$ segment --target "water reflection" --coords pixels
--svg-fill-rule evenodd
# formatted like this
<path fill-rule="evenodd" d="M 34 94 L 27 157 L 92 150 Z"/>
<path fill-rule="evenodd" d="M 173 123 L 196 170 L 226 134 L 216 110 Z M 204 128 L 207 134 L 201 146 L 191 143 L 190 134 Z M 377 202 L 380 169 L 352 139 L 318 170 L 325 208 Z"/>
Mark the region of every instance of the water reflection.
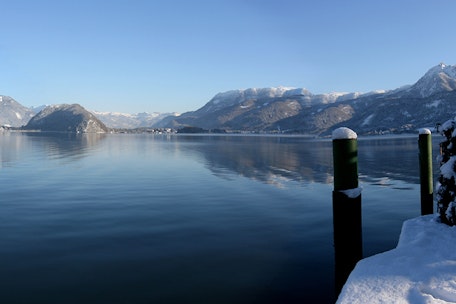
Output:
<path fill-rule="evenodd" d="M 273 137 L 251 136 L 180 136 L 179 140 L 195 143 L 191 145 L 186 145 L 186 148 L 197 152 L 204 157 L 206 167 L 219 177 L 229 179 L 231 175 L 239 175 L 282 187 L 288 182 L 312 183 L 314 182 L 327 184 L 333 182 L 332 153 L 331 140 L 318 140 L 301 137 Z M 360 181 L 370 184 L 389 187 L 394 186 L 394 181 L 398 180 L 413 184 L 419 184 L 419 170 L 417 137 L 380 138 L 360 139 L 359 144 L 359 169 Z M 438 151 L 438 141 L 434 145 L 434 155 Z"/>
<path fill-rule="evenodd" d="M 44 154 L 47 158 L 54 159 L 59 159 L 65 162 L 71 162 L 76 161 L 86 156 L 89 151 L 94 149 L 106 136 L 105 134 L 84 134 L 62 133 L 33 133 L 5 132 L 0 135 L 1 167 L 11 166 L 19 161 L 23 156 L 28 155 L 34 159 L 38 159 Z"/>
<path fill-rule="evenodd" d="M 2 132 L 0 135 L 0 167 L 8 166 L 18 160 L 20 154 L 24 151 L 30 151 L 30 142 L 23 136 L 8 132 Z"/>
<path fill-rule="evenodd" d="M 182 135 L 154 138 L 145 137 L 141 140 L 148 143 L 149 139 L 174 143 L 165 147 L 172 152 L 182 152 L 186 150 L 199 155 L 199 159 L 215 176 L 225 179 L 232 179 L 239 175 L 283 188 L 290 182 L 329 184 L 333 182 L 332 147 L 330 140 L 318 140 L 301 137 L 231 136 L 196 136 Z M 379 137 L 360 139 L 358 152 L 360 181 L 372 185 L 393 187 L 397 180 L 412 184 L 419 184 L 418 146 L 416 137 L 385 138 Z M 71 162 L 85 157 L 89 151 L 96 149 L 100 142 L 112 135 L 100 134 L 40 133 L 7 133 L 0 134 L 1 166 L 8 166 L 15 162 L 25 153 L 34 153 L 43 154 L 52 159 L 59 159 L 66 162 Z M 438 144 L 441 138 L 434 138 L 433 145 L 434 155 L 438 155 Z M 439 166 L 435 165 L 434 170 L 436 176 Z M 129 149 L 130 144 L 126 144 L 124 149 Z"/>
<path fill-rule="evenodd" d="M 239 175 L 266 183 L 279 186 L 288 181 L 328 183 L 332 181 L 332 160 L 331 143 L 327 141 L 312 141 L 307 138 L 246 136 L 206 136 L 194 137 L 181 137 L 180 139 L 194 142 L 199 144 L 186 146 L 188 148 L 194 150 L 204 157 L 206 167 L 216 175 L 222 178 L 231 179 L 230 175 Z"/>
<path fill-rule="evenodd" d="M 330 197 L 330 186 L 321 184 L 332 183 L 332 145 L 330 140 L 314 140 L 300 137 L 212 136 L 86 135 L 66 134 L 11 134 L 0 137 L 2 163 L 17 166 L 12 170 L 2 170 L 2 229 L 8 237 L 1 239 L 1 257 L 7 266 L 2 273 L 3 291 L 10 299 L 19 295 L 27 298 L 28 302 L 38 299 L 76 296 L 80 303 L 96 297 L 89 291 L 96 290 L 103 302 L 115 302 L 121 292 L 124 300 L 132 302 L 170 298 L 178 302 L 204 302 L 210 292 L 214 303 L 252 302 L 256 299 L 258 303 L 291 302 L 334 303 L 332 294 L 334 269 Z M 400 204 L 384 197 L 393 197 L 391 187 L 414 187 L 395 179 L 414 180 L 413 172 L 418 169 L 416 137 L 397 141 L 404 149 L 384 148 L 390 144 L 384 140 L 360 140 L 359 145 L 359 165 L 362 180 L 381 186 L 367 189 L 363 207 L 364 253 L 368 256 L 395 247 L 402 221 L 413 213 L 415 196 L 405 197 L 409 191 L 402 191 Z M 262 182 L 284 187 L 296 184 L 320 183 L 306 189 L 297 187 L 281 191 Z M 31 272 L 42 279 L 38 283 L 26 276 Z M 81 162 L 68 166 L 59 164 L 83 158 Z M 260 181 L 251 183 L 238 176 Z M 227 182 L 213 176 L 235 180 Z M 373 194 L 372 188 L 383 190 Z M 73 286 L 80 286 L 76 295 Z M 76 272 L 82 275 L 66 276 Z M 47 265 L 54 265 L 50 272 Z"/>
<path fill-rule="evenodd" d="M 286 186 L 288 182 L 332 184 L 333 180 L 332 140 L 319 140 L 296 137 L 188 137 L 184 139 L 195 144 L 186 147 L 204 156 L 205 165 L 216 175 L 223 178 L 238 175 L 281 187 Z M 363 183 L 392 190 L 413 190 L 415 185 L 419 184 L 418 135 L 408 137 L 386 138 L 385 137 L 360 139 L 358 145 L 359 179 Z M 343 241 L 335 257 L 336 271 L 336 293 L 338 294 L 354 264 L 351 254 L 353 249 L 358 252 L 357 261 L 361 249 L 352 245 L 347 246 Z M 371 231 L 371 222 L 364 223 L 367 227 L 366 256 L 392 247 L 372 248 L 372 242 L 385 236 L 381 233 Z M 372 213 L 366 209 L 375 205 L 377 201 L 383 202 L 383 193 L 370 193 L 366 197 L 366 201 L 370 206 L 365 209 L 366 221 L 371 221 Z M 439 138 L 435 138 L 433 145 L 433 154 L 437 156 Z M 381 209 L 389 210 L 390 206 L 382 203 Z M 399 213 L 400 206 L 395 203 L 395 212 Z M 389 215 L 394 219 L 399 215 Z"/>

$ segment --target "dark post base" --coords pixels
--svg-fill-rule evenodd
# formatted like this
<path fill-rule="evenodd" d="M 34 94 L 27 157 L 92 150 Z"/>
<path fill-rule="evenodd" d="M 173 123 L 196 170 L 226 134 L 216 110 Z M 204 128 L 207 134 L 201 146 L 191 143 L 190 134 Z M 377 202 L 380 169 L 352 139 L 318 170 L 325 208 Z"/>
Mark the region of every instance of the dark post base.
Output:
<path fill-rule="evenodd" d="M 333 191 L 333 214 L 334 236 L 335 258 L 335 263 L 336 295 L 339 294 L 349 275 L 358 261 L 362 259 L 362 227 L 361 204 L 361 195 L 355 198 L 351 198 L 338 191 Z"/>

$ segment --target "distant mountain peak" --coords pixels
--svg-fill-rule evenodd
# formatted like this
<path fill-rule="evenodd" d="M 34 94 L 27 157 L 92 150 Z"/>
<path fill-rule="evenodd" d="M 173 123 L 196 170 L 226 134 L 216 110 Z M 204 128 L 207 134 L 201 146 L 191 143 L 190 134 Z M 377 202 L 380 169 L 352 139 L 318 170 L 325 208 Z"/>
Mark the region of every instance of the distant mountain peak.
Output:
<path fill-rule="evenodd" d="M 12 98 L 4 95 L 0 95 L 0 126 L 7 125 L 5 126 L 20 127 L 24 125 L 33 117 L 34 113 L 29 109 L 20 104 Z"/>
<path fill-rule="evenodd" d="M 452 78 L 456 78 L 456 66 L 446 64 L 442 62 L 437 65 L 429 69 L 423 77 L 437 75 L 442 73 Z"/>
<path fill-rule="evenodd" d="M 416 94 L 423 98 L 431 96 L 437 93 L 446 92 L 456 90 L 456 66 L 452 65 L 448 65 L 442 62 L 435 66 L 430 69 L 413 85 L 408 89 L 407 88 L 407 93 Z"/>
<path fill-rule="evenodd" d="M 143 127 L 156 127 L 156 124 L 166 117 L 170 116 L 175 117 L 179 116 L 180 114 L 175 112 L 171 113 L 163 113 L 155 112 L 151 113 L 145 112 L 133 114 L 128 113 L 112 112 L 104 112 L 92 111 L 92 113 L 108 127 L 113 128 L 122 128 L 131 129 Z"/>

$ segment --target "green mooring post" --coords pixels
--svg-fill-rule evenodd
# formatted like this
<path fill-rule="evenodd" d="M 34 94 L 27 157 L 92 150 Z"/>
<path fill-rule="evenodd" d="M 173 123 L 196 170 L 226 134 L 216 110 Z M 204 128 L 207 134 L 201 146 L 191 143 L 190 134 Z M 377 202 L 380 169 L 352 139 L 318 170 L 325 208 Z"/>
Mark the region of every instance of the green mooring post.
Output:
<path fill-rule="evenodd" d="M 433 179 L 432 156 L 432 143 L 431 130 L 424 128 L 419 130 L 419 137 L 418 141 L 419 149 L 419 157 L 420 179 L 421 210 L 421 215 L 432 214 L 433 212 Z"/>
<path fill-rule="evenodd" d="M 357 135 L 355 132 L 347 128 L 338 128 L 332 133 L 333 145 L 334 184 L 333 199 L 333 217 L 335 260 L 335 280 L 336 295 L 339 294 L 346 280 L 358 261 L 362 258 L 362 231 L 361 208 L 361 191 L 358 185 L 358 170 Z"/>

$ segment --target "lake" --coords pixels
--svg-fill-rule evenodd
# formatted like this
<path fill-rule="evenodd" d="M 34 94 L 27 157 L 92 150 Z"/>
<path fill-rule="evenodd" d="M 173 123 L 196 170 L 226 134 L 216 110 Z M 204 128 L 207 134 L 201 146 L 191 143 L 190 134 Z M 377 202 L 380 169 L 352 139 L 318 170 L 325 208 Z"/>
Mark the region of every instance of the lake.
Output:
<path fill-rule="evenodd" d="M 1 133 L 0 138 L 1 156 L 0 185 L 0 303 L 331 303 L 335 302 L 332 208 L 332 144 L 330 140 L 318 140 L 295 136 L 249 136 L 90 134 Z M 359 138 L 359 185 L 363 187 L 362 202 L 364 257 L 395 248 L 403 221 L 420 215 L 419 174 L 417 136 Z M 434 135 L 434 154 L 441 139 L 439 135 Z"/>

